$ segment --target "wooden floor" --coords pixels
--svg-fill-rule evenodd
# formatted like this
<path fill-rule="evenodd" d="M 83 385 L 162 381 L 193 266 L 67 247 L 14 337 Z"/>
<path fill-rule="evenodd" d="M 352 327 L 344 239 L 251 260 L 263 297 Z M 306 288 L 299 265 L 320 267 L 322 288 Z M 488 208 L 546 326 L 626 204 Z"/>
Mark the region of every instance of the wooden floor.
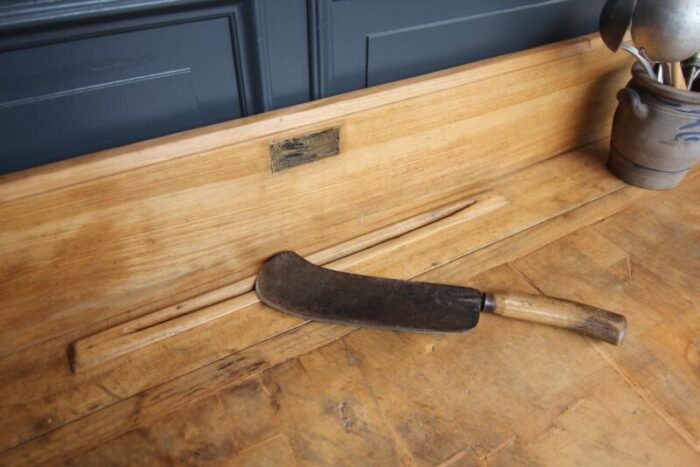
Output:
<path fill-rule="evenodd" d="M 413 334 L 310 323 L 264 341 L 236 355 L 178 377 L 139 395 L 138 426 L 68 460 L 73 465 L 139 464 L 290 465 L 698 465 L 700 461 L 700 293 L 700 179 L 695 173 L 677 190 L 660 193 L 624 186 L 603 168 L 604 144 L 598 144 L 542 162 L 512 175 L 493 186 L 498 192 L 508 190 L 514 205 L 520 190 L 530 190 L 524 203 L 509 213 L 489 214 L 492 220 L 466 222 L 432 236 L 433 252 L 410 247 L 397 258 L 382 258 L 357 269 L 397 276 L 397 267 L 419 254 L 441 258 L 446 251 L 454 259 L 418 275 L 416 279 L 553 295 L 607 307 L 628 315 L 628 340 L 618 348 L 557 329 L 485 316 L 475 330 L 463 335 Z M 0 459 L 9 462 L 43 458 L 39 453 L 56 442 L 81 444 L 104 424 L 124 424 L 116 418 L 130 414 L 108 408 L 85 424 L 84 419 L 4 453 Z M 508 217 L 535 217 L 561 203 L 575 206 L 477 251 L 457 254 L 450 250 L 454 236 L 467 236 L 475 229 L 495 232 Z M 227 365 L 233 370 L 225 376 L 212 377 Z M 591 200 L 580 202 L 584 191 Z"/>
<path fill-rule="evenodd" d="M 351 94 L 0 177 L 0 465 L 374 465 L 635 465 L 700 466 L 700 176 L 697 169 L 675 190 L 660 193 L 628 186 L 607 171 L 605 164 L 615 92 L 628 80 L 629 57 L 611 54 L 597 37 L 586 37 Z M 266 257 L 283 248 L 311 254 L 448 204 L 467 200 L 464 210 L 331 263 L 334 268 L 360 273 L 558 296 L 625 313 L 630 327 L 624 345 L 616 347 L 561 330 L 484 315 L 476 329 L 461 335 L 399 333 L 301 321 L 254 302 L 233 309 L 234 298 L 215 305 L 220 317 L 73 373 L 69 363 L 72 344 L 203 293 L 255 274 Z M 340 127 L 340 155 L 278 173 L 270 173 L 269 142 L 330 127 Z"/>

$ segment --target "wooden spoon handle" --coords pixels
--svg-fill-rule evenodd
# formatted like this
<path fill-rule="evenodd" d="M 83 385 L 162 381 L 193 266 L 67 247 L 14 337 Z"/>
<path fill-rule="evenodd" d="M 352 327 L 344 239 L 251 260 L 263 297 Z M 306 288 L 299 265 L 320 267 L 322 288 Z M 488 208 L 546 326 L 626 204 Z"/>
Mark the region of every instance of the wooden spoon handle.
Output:
<path fill-rule="evenodd" d="M 484 307 L 484 311 L 505 317 L 544 324 L 577 331 L 615 345 L 621 345 L 626 332 L 626 318 L 622 315 L 587 305 L 571 301 L 542 296 L 519 294 L 498 293 L 496 294 L 487 294 Z"/>
<path fill-rule="evenodd" d="M 671 74 L 673 87 L 677 89 L 687 90 L 687 86 L 685 80 L 681 63 L 679 62 L 672 62 L 672 72 Z"/>

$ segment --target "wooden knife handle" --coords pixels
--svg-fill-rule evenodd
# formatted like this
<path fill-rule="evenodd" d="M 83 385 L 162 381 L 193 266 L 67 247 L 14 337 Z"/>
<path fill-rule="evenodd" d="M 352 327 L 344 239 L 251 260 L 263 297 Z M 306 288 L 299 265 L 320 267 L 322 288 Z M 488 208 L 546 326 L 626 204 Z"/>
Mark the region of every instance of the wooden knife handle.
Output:
<path fill-rule="evenodd" d="M 484 311 L 505 317 L 544 324 L 577 331 L 615 345 L 621 345 L 626 332 L 626 318 L 622 315 L 591 306 L 571 301 L 542 296 L 519 294 L 498 293 L 494 294 L 485 294 Z"/>

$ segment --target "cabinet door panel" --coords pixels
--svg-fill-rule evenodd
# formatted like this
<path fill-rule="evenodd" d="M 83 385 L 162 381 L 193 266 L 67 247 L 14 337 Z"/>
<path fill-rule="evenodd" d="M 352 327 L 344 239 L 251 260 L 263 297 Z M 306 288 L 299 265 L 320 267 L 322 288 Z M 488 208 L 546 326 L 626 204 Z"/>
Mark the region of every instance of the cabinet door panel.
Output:
<path fill-rule="evenodd" d="M 0 172 L 8 172 L 211 123 L 239 117 L 243 114 L 229 18 L 224 17 L 166 26 L 135 30 L 9 51 L 0 54 L 0 125 L 3 143 L 0 147 Z"/>
<path fill-rule="evenodd" d="M 322 97 L 411 76 L 573 37 L 595 31 L 604 0 L 441 0 L 437 1 L 417 0 L 315 0 L 314 30 L 318 47 L 316 69 L 316 97 Z"/>
<path fill-rule="evenodd" d="M 70 156 L 76 148 L 83 152 L 120 145 L 125 141 L 135 141 L 147 139 L 155 133 L 184 130 L 203 122 L 193 87 L 190 70 L 182 70 L 150 76 L 135 77 L 115 83 L 105 83 L 67 92 L 38 97 L 13 105 L 0 106 L 0 119 L 3 130 L 9 137 L 5 138 L 1 150 L 3 157 L 3 170 L 10 171 L 22 169 L 29 163 L 33 165 L 52 162 L 62 155 Z M 28 158 L 12 157 L 17 154 L 29 154 Z M 65 146 L 69 136 L 70 146 Z"/>
<path fill-rule="evenodd" d="M 585 14 L 590 6 L 575 2 L 566 2 L 556 4 L 526 8 L 520 7 L 479 14 L 376 34 L 370 34 L 367 38 L 367 86 L 375 85 L 486 58 L 548 43 L 589 32 L 589 17 Z"/>

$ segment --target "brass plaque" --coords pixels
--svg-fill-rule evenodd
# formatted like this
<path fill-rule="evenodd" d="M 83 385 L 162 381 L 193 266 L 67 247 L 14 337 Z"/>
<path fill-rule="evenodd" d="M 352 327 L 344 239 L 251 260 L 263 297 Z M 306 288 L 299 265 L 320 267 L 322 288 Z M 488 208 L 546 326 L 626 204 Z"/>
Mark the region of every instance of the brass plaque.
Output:
<path fill-rule="evenodd" d="M 340 127 L 334 128 L 276 141 L 270 143 L 269 149 L 273 173 L 339 154 L 339 143 Z"/>

